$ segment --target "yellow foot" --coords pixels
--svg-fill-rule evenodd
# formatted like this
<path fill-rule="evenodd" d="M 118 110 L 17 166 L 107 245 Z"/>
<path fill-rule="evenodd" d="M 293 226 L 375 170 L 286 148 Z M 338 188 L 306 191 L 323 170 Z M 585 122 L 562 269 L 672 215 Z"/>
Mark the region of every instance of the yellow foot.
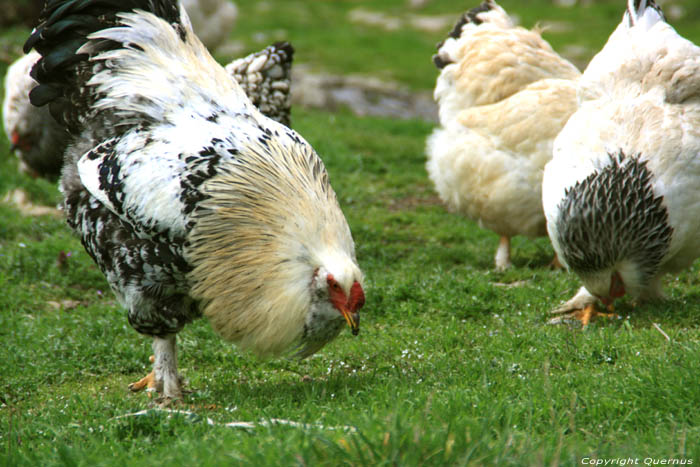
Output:
<path fill-rule="evenodd" d="M 595 304 L 586 304 L 582 309 L 574 309 L 567 313 L 563 313 L 549 321 L 549 324 L 559 324 L 576 321 L 580 322 L 584 328 L 591 322 L 596 320 L 600 316 L 608 318 L 617 318 L 618 315 L 611 313 L 603 313 L 595 310 Z M 612 312 L 612 305 L 607 309 Z"/>
<path fill-rule="evenodd" d="M 151 372 L 141 379 L 133 383 L 129 384 L 128 389 L 133 392 L 137 392 L 146 389 L 150 392 L 156 391 L 155 371 L 151 371 Z M 152 363 L 156 360 L 153 354 L 149 357 L 149 361 Z"/>

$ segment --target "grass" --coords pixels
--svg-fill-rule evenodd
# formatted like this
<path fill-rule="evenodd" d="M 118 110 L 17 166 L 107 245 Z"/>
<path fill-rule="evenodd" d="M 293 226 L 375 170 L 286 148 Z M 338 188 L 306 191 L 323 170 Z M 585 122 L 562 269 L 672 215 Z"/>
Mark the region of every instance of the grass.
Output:
<path fill-rule="evenodd" d="M 574 293 L 579 284 L 574 276 L 546 268 L 553 252 L 546 239 L 514 241 L 515 268 L 502 274 L 491 270 L 497 236 L 445 211 L 437 202 L 424 170 L 424 140 L 433 128 L 427 122 L 355 117 L 343 111 L 333 113 L 294 109 L 293 125 L 323 156 L 356 240 L 358 258 L 367 277 L 367 301 L 358 338 L 346 332 L 316 356 L 302 362 L 282 360 L 261 362 L 218 339 L 203 319 L 189 326 L 179 336 L 180 366 L 192 389 L 183 406 L 194 415 L 170 415 L 154 410 L 142 416 L 118 418 L 151 407 L 145 394 L 130 394 L 125 386 L 146 373 L 150 342 L 131 329 L 102 276 L 61 220 L 28 217 L 0 202 L 0 456 L 0 465 L 230 464 L 285 465 L 573 465 L 589 458 L 685 459 L 700 463 L 700 330 L 700 283 L 697 266 L 667 281 L 668 300 L 634 309 L 629 299 L 617 304 L 623 319 L 597 322 L 585 330 L 546 326 L 547 311 Z M 299 60 L 329 71 L 377 74 L 418 89 L 431 88 L 436 72 L 427 65 L 436 37 L 414 31 L 393 33 L 346 24 L 344 14 L 352 8 L 378 9 L 376 1 L 278 1 L 261 15 L 255 2 L 238 2 L 241 11 L 236 38 L 251 37 L 259 28 L 284 29 L 297 46 Z M 513 1 L 502 3 L 529 25 L 542 18 L 586 20 L 585 32 L 559 38 L 562 43 L 601 44 L 619 19 L 618 1 L 562 10 L 536 0 L 526 10 Z M 21 186 L 38 202 L 55 203 L 61 198 L 53 184 L 19 175 L 4 135 L 0 140 L 0 195 Z M 249 429 L 224 427 L 229 421 L 268 421 L 274 419 L 294 420 L 308 426 L 267 425 Z M 451 1 L 433 0 L 421 14 L 458 13 Z M 27 30 L 0 33 L 0 43 L 15 51 Z M 395 15 L 406 14 L 403 0 L 386 0 L 381 9 Z M 65 261 L 57 261 L 60 251 L 71 253 Z M 671 337 L 667 341 L 654 323 Z"/>

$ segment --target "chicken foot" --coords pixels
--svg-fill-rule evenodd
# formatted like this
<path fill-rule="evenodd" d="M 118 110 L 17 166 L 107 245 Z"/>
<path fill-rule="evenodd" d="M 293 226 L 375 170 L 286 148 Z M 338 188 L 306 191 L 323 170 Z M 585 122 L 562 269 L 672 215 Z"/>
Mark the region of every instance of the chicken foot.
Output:
<path fill-rule="evenodd" d="M 144 377 L 137 381 L 133 383 L 129 384 L 128 389 L 134 392 L 138 392 L 144 389 L 149 392 L 156 391 L 155 374 L 154 370 L 153 370 Z M 156 360 L 153 354 L 149 357 L 149 361 L 152 363 Z"/>
<path fill-rule="evenodd" d="M 571 323 L 576 321 L 581 323 L 584 328 L 591 322 L 600 316 L 611 318 L 619 317 L 613 311 L 612 304 L 608 308 L 609 313 L 599 312 L 595 309 L 595 305 L 598 299 L 588 291 L 585 287 L 581 287 L 574 297 L 560 306 L 550 312 L 550 314 L 559 315 L 549 319 L 548 324 L 558 324 Z"/>
<path fill-rule="evenodd" d="M 177 362 L 176 339 L 176 335 L 170 335 L 164 338 L 154 337 L 153 346 L 154 354 L 149 359 L 153 364 L 153 369 L 150 373 L 140 380 L 129 385 L 130 390 L 136 392 L 145 389 L 150 392 L 155 391 L 162 395 L 163 399 L 167 401 L 181 399 L 182 395 L 182 381 L 177 371 Z"/>

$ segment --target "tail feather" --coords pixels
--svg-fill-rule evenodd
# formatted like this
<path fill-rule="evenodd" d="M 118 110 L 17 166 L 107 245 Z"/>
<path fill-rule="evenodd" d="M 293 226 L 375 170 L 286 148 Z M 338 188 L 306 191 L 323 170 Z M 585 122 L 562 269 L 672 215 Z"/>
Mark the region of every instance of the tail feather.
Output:
<path fill-rule="evenodd" d="M 260 51 L 239 59 L 235 60 L 226 66 L 226 70 L 241 86 L 254 105 L 265 115 L 289 127 L 290 125 L 291 93 L 290 95 L 291 71 L 294 50 L 291 44 L 287 42 L 278 42 Z"/>
<path fill-rule="evenodd" d="M 433 55 L 433 62 L 439 70 L 454 62 L 450 58 L 448 53 L 442 47 L 454 41 L 458 41 L 467 30 L 479 27 L 484 23 L 488 23 L 500 27 L 509 28 L 513 26 L 512 22 L 505 11 L 493 0 L 485 0 L 478 6 L 471 9 L 463 14 L 456 23 L 446 39 L 437 44 L 437 54 Z"/>
<path fill-rule="evenodd" d="M 39 106 L 49 104 L 51 113 L 59 122 L 74 132 L 79 131 L 79 118 L 91 104 L 85 100 L 90 95 L 84 91 L 84 86 L 93 73 L 87 63 L 89 57 L 88 53 L 80 53 L 80 48 L 89 41 L 90 34 L 119 24 L 118 14 L 138 10 L 149 12 L 163 19 L 177 31 L 182 39 L 189 26 L 188 20 L 183 21 L 180 13 L 179 4 L 176 0 L 49 0 L 41 14 L 39 24 L 25 43 L 24 50 L 28 53 L 33 47 L 43 56 L 32 69 L 31 75 L 39 84 L 29 93 L 32 104 Z M 100 46 L 100 51 L 122 47 L 123 45 L 108 41 L 103 41 Z"/>
<path fill-rule="evenodd" d="M 665 17 L 661 8 L 652 0 L 628 0 L 626 12 L 625 14 L 629 28 L 646 22 L 650 26 L 660 21 L 666 21 Z"/>

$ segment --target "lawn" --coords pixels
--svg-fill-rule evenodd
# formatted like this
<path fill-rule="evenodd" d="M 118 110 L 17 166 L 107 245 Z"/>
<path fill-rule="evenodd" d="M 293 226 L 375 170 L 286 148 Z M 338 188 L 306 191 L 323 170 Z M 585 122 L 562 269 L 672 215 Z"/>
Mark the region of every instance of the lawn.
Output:
<path fill-rule="evenodd" d="M 203 319 L 185 328 L 179 335 L 180 367 L 191 391 L 176 413 L 159 412 L 145 394 L 131 394 L 126 386 L 149 371 L 150 340 L 132 330 L 103 277 L 61 219 L 29 217 L 3 202 L 0 208 L 0 465 L 231 465 L 576 465 L 596 459 L 638 459 L 638 464 L 673 460 L 700 463 L 700 283 L 698 265 L 666 281 L 667 301 L 637 307 L 627 298 L 616 305 L 623 319 L 597 321 L 585 330 L 546 324 L 548 311 L 575 292 L 580 284 L 573 275 L 547 268 L 554 252 L 546 239 L 514 239 L 514 268 L 501 274 L 492 269 L 497 237 L 465 219 L 449 213 L 440 205 L 425 172 L 424 142 L 433 125 L 422 121 L 356 117 L 344 110 L 336 112 L 294 108 L 292 125 L 316 148 L 326 164 L 355 239 L 358 259 L 367 279 L 361 333 L 355 338 L 348 331 L 308 360 L 258 360 L 219 339 Z M 434 0 L 421 9 L 408 10 L 405 0 L 362 1 L 238 0 L 239 16 L 234 38 L 251 51 L 283 36 L 295 43 L 297 61 L 322 71 L 378 76 L 419 91 L 432 88 L 436 74 L 429 57 L 446 31 L 429 33 L 409 27 L 394 31 L 347 21 L 349 11 L 361 8 L 401 18 L 417 15 L 456 15 L 463 9 L 450 0 Z M 528 27 L 539 21 L 573 25 L 545 35 L 556 48 L 579 45 L 594 53 L 619 21 L 624 1 L 607 1 L 569 8 L 554 7 L 548 0 L 518 1 L 501 2 Z M 0 198 L 15 188 L 24 188 L 36 203 L 57 203 L 61 196 L 53 184 L 19 175 L 6 138 L 0 134 Z M 676 24 L 682 33 L 700 43 L 700 8 L 686 0 L 686 16 Z M 15 57 L 28 30 L 18 29 L 0 32 L 0 52 Z M 247 427 L 225 425 L 235 421 L 252 423 Z"/>

